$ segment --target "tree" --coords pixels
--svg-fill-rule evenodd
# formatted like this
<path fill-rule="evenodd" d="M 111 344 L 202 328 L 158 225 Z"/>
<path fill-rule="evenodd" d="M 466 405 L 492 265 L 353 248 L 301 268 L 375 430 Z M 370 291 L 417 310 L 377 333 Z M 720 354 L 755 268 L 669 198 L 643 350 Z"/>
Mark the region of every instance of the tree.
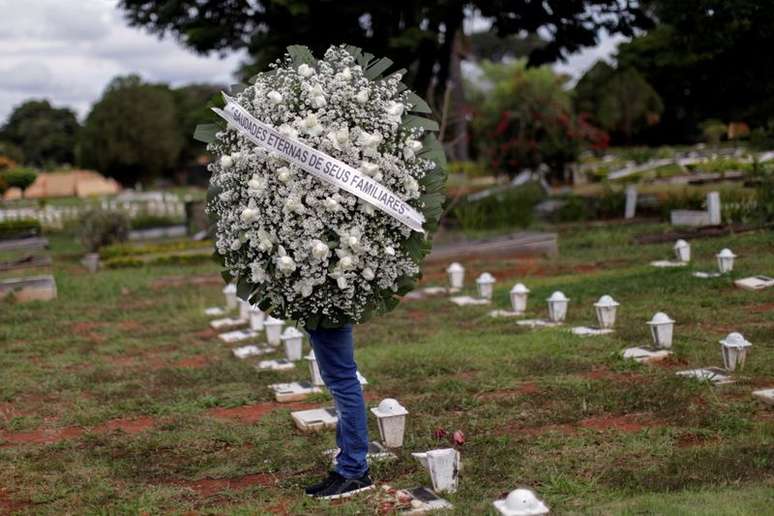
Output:
<path fill-rule="evenodd" d="M 179 166 L 189 165 L 205 152 L 205 145 L 193 139 L 193 135 L 197 125 L 211 122 L 211 111 L 207 103 L 224 88 L 223 86 L 204 84 L 192 84 L 172 90 L 174 96 L 177 114 L 178 127 L 183 144 L 179 159 Z"/>
<path fill-rule="evenodd" d="M 85 166 L 94 168 L 126 185 L 131 185 L 138 181 L 151 179 L 176 167 L 183 144 L 179 128 L 174 96 L 167 86 L 143 83 L 137 75 L 114 78 L 106 89 L 102 97 L 93 107 L 84 125 L 81 138 L 81 162 Z"/>
<path fill-rule="evenodd" d="M 35 180 L 38 174 L 34 169 L 28 168 L 20 168 L 5 170 L 0 176 L 2 178 L 2 182 L 6 187 L 15 187 L 20 189 L 23 193 Z"/>
<path fill-rule="evenodd" d="M 575 115 L 569 93 L 565 89 L 566 77 L 556 75 L 549 67 L 527 68 L 524 60 L 513 63 L 495 64 L 484 62 L 483 69 L 490 86 L 483 90 L 476 92 L 473 104 L 480 106 L 474 126 L 479 136 L 481 154 L 489 159 L 494 170 L 512 176 L 524 169 L 535 169 L 544 164 L 548 166 L 554 179 L 563 179 L 566 164 L 575 160 L 580 150 L 586 146 L 601 148 L 607 146 L 607 135 L 587 122 L 584 117 Z"/>
<path fill-rule="evenodd" d="M 608 131 L 621 136 L 625 143 L 631 144 L 633 133 L 643 127 L 656 124 L 663 110 L 663 104 L 658 94 L 637 70 L 631 68 L 617 69 L 603 61 L 598 61 L 578 82 L 575 88 L 575 103 L 579 112 L 589 113 L 593 122 Z"/>
<path fill-rule="evenodd" d="M 774 47 L 774 3 L 756 0 L 651 0 L 653 11 L 659 22 L 658 28 L 619 47 L 618 66 L 636 68 L 660 95 L 666 107 L 658 127 L 659 140 L 669 142 L 691 142 L 701 138 L 701 121 L 714 118 L 728 122 L 743 121 L 754 127 L 764 126 L 774 115 L 774 53 L 763 50 Z"/>
<path fill-rule="evenodd" d="M 31 100 L 25 102 L 14 109 L 0 132 L 0 138 L 19 147 L 27 163 L 39 166 L 73 163 L 75 146 L 79 125 L 74 112 L 66 108 L 55 108 L 46 100 Z"/>
<path fill-rule="evenodd" d="M 243 73 L 248 77 L 281 55 L 289 44 L 305 44 L 318 54 L 330 45 L 339 42 L 359 46 L 376 55 L 388 56 L 410 72 L 406 81 L 421 94 L 429 93 L 432 85 L 440 85 L 436 92 L 440 98 L 450 75 L 456 35 L 460 32 L 466 15 L 475 13 L 481 18 L 491 21 L 492 31 L 503 37 L 544 30 L 552 37 L 544 44 L 529 53 L 529 63 L 535 65 L 557 60 L 583 47 L 595 45 L 599 29 L 632 36 L 635 29 L 651 26 L 651 20 L 636 0 L 586 0 L 571 2 L 559 0 L 534 1 L 530 0 L 395 0 L 390 2 L 358 0 L 232 0 L 223 2 L 191 0 L 153 2 L 148 0 L 120 0 L 119 5 L 131 24 L 161 35 L 170 33 L 188 47 L 201 53 L 247 50 L 250 60 Z"/>

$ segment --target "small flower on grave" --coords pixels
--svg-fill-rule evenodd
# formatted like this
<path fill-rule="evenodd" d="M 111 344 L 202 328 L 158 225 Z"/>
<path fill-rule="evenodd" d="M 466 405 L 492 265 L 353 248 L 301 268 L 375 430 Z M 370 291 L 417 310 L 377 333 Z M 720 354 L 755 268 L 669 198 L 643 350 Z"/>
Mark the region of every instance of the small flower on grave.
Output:
<path fill-rule="evenodd" d="M 450 440 L 453 445 L 457 446 L 461 446 L 465 444 L 465 437 L 464 433 L 460 430 L 456 430 L 452 435 Z"/>
<path fill-rule="evenodd" d="M 447 435 L 447 431 L 443 428 L 439 427 L 434 431 L 433 435 L 435 439 L 440 440 L 444 439 Z"/>

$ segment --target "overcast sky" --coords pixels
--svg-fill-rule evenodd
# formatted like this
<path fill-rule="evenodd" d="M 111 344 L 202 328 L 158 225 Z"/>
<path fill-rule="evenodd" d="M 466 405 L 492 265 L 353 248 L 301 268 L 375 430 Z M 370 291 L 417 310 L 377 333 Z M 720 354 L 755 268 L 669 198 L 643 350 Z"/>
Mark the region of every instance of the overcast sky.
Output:
<path fill-rule="evenodd" d="M 116 5 L 116 0 L 0 0 L 0 123 L 4 122 L 14 106 L 29 98 L 48 98 L 54 105 L 72 107 L 81 119 L 87 114 L 91 104 L 98 99 L 108 82 L 117 75 L 137 73 L 148 81 L 169 83 L 176 85 L 194 82 L 229 83 L 242 57 L 238 54 L 222 59 L 215 55 L 206 58 L 187 51 L 171 38 L 160 39 L 141 30 L 128 27 Z M 572 57 L 568 63 L 557 65 L 557 69 L 577 76 L 599 58 L 610 56 L 619 40 L 605 37 L 599 46 Z"/>

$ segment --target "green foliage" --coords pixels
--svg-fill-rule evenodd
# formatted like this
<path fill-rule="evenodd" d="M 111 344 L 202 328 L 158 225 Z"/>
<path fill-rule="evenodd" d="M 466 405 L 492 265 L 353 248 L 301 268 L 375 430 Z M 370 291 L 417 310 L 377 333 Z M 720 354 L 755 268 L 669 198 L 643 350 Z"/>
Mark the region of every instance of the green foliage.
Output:
<path fill-rule="evenodd" d="M 110 270 L 112 269 L 147 267 L 161 265 L 178 265 L 182 266 L 193 265 L 197 265 L 209 262 L 211 259 L 209 254 L 167 254 L 153 257 L 146 259 L 136 256 L 118 256 L 104 260 L 101 265 Z"/>
<path fill-rule="evenodd" d="M 0 157 L 2 157 L 1 161 L 5 161 L 10 160 L 11 162 L 22 163 L 26 160 L 22 150 L 19 146 L 8 141 L 0 141 Z M 4 167 L 0 162 L 0 169 L 9 167 Z"/>
<path fill-rule="evenodd" d="M 451 161 L 448 166 L 448 170 L 449 174 L 461 174 L 470 179 L 485 177 L 491 174 L 490 170 L 480 162 L 468 161 Z"/>
<path fill-rule="evenodd" d="M 564 87 L 566 78 L 556 75 L 549 67 L 527 68 L 524 60 L 512 63 L 502 64 L 482 63 L 484 76 L 492 86 L 491 90 L 479 91 L 473 95 L 472 102 L 480 107 L 474 122 L 481 154 L 487 158 L 495 172 L 513 176 L 525 168 L 535 169 L 542 164 L 548 165 L 554 178 L 563 178 L 565 165 L 576 159 L 584 145 L 603 149 L 607 143 L 607 137 L 574 114 L 570 96 Z"/>
<path fill-rule="evenodd" d="M 218 86 L 206 84 L 193 84 L 172 90 L 176 107 L 178 132 L 183 143 L 179 158 L 179 163 L 184 166 L 193 163 L 199 156 L 205 152 L 205 146 L 191 138 L 197 126 L 212 119 L 209 105 L 209 101 L 224 88 Z"/>
<path fill-rule="evenodd" d="M 212 242 L 205 240 L 200 241 L 188 240 L 183 240 L 179 241 L 148 244 L 128 244 L 122 243 L 109 245 L 101 248 L 99 252 L 102 259 L 110 259 L 119 257 L 138 256 L 153 254 L 171 253 L 212 247 Z"/>
<path fill-rule="evenodd" d="M 527 183 L 527 184 L 488 196 L 476 201 L 464 200 L 454 207 L 453 214 L 459 222 L 464 231 L 471 231 L 522 227 L 526 227 L 530 225 L 533 219 L 533 209 L 545 196 L 541 187 L 536 183 Z"/>
<path fill-rule="evenodd" d="M 774 222 L 774 168 L 770 167 L 766 167 L 756 162 L 754 168 L 754 176 L 757 181 L 756 192 L 756 212 L 757 218 L 763 222 L 768 223 Z"/>
<path fill-rule="evenodd" d="M 644 126 L 656 124 L 664 108 L 661 98 L 654 89 L 637 70 L 631 67 L 617 69 L 600 60 L 581 78 L 575 88 L 576 104 L 578 111 L 591 113 L 593 122 L 610 132 L 621 136 L 624 141 L 630 143 L 635 132 Z"/>
<path fill-rule="evenodd" d="M 26 236 L 40 234 L 41 230 L 41 225 L 36 219 L 20 219 L 18 220 L 10 220 L 0 221 L 0 240 L 7 239 L 11 239 Z"/>
<path fill-rule="evenodd" d="M 183 223 L 179 219 L 167 216 L 144 214 L 133 217 L 130 223 L 131 228 L 136 230 L 172 226 Z"/>
<path fill-rule="evenodd" d="M 90 252 L 96 252 L 104 246 L 126 241 L 128 239 L 129 227 L 129 221 L 127 216 L 123 212 L 96 209 L 85 212 L 80 219 L 80 240 L 84 247 Z"/>
<path fill-rule="evenodd" d="M 143 83 L 137 75 L 116 78 L 109 84 L 102 97 L 93 107 L 85 122 L 81 138 L 81 161 L 84 166 L 93 167 L 127 185 L 131 185 L 140 180 L 147 180 L 169 171 L 177 165 L 183 146 L 183 138 L 179 129 L 178 113 L 174 96 L 167 86 Z"/>
<path fill-rule="evenodd" d="M 18 167 L 20 168 L 10 169 L 0 173 L 4 182 L 9 187 L 16 187 L 24 191 L 34 182 L 38 175 L 35 169 Z"/>
<path fill-rule="evenodd" d="M 80 126 L 73 111 L 66 108 L 55 108 L 46 100 L 29 100 L 14 109 L 0 132 L 0 139 L 17 146 L 15 150 L 11 149 L 12 153 L 18 152 L 16 160 L 39 166 L 53 166 L 59 164 L 73 164 L 77 135 Z M 6 154 L 6 150 L 0 147 L 0 154 Z"/>
<path fill-rule="evenodd" d="M 715 119 L 705 120 L 701 125 L 702 133 L 705 140 L 712 145 L 718 145 L 723 137 L 727 132 L 727 125 L 720 121 Z"/>

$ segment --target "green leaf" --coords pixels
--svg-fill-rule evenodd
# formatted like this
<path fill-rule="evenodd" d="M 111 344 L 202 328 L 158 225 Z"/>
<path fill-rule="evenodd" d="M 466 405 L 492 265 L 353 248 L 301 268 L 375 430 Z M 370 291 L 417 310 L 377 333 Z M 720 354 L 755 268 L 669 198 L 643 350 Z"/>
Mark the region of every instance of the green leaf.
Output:
<path fill-rule="evenodd" d="M 237 279 L 237 295 L 240 299 L 247 300 L 254 291 L 255 287 L 246 277 L 242 276 Z"/>
<path fill-rule="evenodd" d="M 233 281 L 233 277 L 230 272 L 226 270 L 221 270 L 221 275 L 225 283 L 230 283 Z M 214 258 L 217 253 L 213 253 L 213 258 Z M 217 259 L 214 260 L 218 261 Z"/>
<path fill-rule="evenodd" d="M 426 101 L 414 92 L 410 92 L 407 96 L 407 101 L 413 105 L 410 111 L 421 113 L 431 114 L 432 110 Z"/>
<path fill-rule="evenodd" d="M 198 141 L 205 143 L 210 143 L 214 141 L 216 133 L 220 130 L 219 125 L 210 123 L 212 124 L 201 124 L 197 125 L 194 133 L 193 138 Z"/>
<path fill-rule="evenodd" d="M 306 64 L 312 66 L 316 66 L 317 62 L 310 50 L 306 46 L 298 45 L 294 45 L 287 47 L 287 51 L 296 67 L 302 64 Z"/>
<path fill-rule="evenodd" d="M 374 63 L 369 66 L 364 72 L 364 76 L 369 79 L 374 80 L 390 67 L 394 62 L 390 59 L 385 57 L 380 59 Z"/>
<path fill-rule="evenodd" d="M 402 127 L 409 129 L 419 127 L 423 128 L 428 131 L 439 131 L 439 126 L 437 122 L 428 118 L 418 116 L 414 115 L 406 115 L 403 120 Z"/>
<path fill-rule="evenodd" d="M 240 83 L 238 83 L 230 85 L 229 89 L 230 95 L 234 96 L 240 93 L 245 90 L 248 86 L 244 84 Z"/>

